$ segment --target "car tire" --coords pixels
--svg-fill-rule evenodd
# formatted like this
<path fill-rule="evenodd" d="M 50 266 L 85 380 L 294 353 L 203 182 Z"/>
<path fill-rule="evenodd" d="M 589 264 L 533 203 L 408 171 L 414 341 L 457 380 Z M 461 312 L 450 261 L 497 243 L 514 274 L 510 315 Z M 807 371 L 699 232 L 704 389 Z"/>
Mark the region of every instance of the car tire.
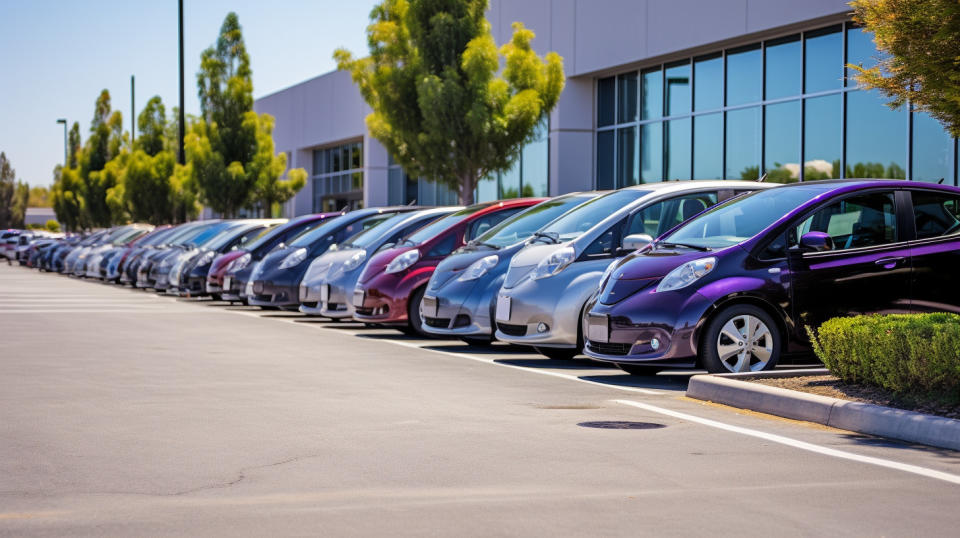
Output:
<path fill-rule="evenodd" d="M 747 304 L 740 304 L 725 308 L 712 317 L 705 330 L 699 352 L 700 364 L 711 373 L 752 372 L 769 370 L 775 367 L 780 357 L 782 346 L 782 335 L 776 322 L 768 313 L 759 307 Z"/>
<path fill-rule="evenodd" d="M 555 360 L 571 360 L 575 357 L 580 354 L 580 350 L 575 348 L 563 348 L 541 347 L 534 347 L 534 350 L 538 353 L 548 358 Z"/>
<path fill-rule="evenodd" d="M 617 367 L 623 371 L 631 375 L 642 376 L 651 376 L 655 375 L 663 369 L 659 367 L 636 364 L 617 363 Z"/>
<path fill-rule="evenodd" d="M 410 336 L 427 337 L 431 336 L 423 328 L 423 320 L 420 313 L 420 304 L 425 293 L 425 287 L 420 287 L 412 293 L 408 301 L 407 309 L 408 319 L 408 323 L 405 328 L 409 331 L 402 331 Z"/>
<path fill-rule="evenodd" d="M 493 337 L 461 337 L 460 339 L 465 343 L 471 346 L 480 347 L 490 347 L 493 343 Z"/>

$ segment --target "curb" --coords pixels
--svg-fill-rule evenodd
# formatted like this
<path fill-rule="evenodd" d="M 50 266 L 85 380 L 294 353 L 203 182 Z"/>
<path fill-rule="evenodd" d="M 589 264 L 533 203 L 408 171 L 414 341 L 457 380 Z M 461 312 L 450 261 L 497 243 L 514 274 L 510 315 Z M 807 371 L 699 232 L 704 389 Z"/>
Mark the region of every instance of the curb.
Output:
<path fill-rule="evenodd" d="M 755 374 L 696 375 L 691 378 L 686 393 L 688 397 L 798 420 L 813 422 L 840 429 L 960 451 L 960 420 L 945 418 L 870 404 L 845 400 L 741 381 L 745 378 L 789 377 L 799 375 L 819 375 L 829 373 L 826 369 L 786 370 Z"/>

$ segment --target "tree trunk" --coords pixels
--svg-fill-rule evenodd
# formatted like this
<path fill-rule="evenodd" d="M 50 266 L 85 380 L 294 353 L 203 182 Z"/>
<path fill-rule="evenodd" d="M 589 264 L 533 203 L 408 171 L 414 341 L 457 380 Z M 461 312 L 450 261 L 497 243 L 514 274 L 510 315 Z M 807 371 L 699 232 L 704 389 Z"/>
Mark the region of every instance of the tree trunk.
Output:
<path fill-rule="evenodd" d="M 469 171 L 460 176 L 458 196 L 459 205 L 468 206 L 475 203 L 475 193 L 477 181 L 477 176 L 476 171 Z"/>

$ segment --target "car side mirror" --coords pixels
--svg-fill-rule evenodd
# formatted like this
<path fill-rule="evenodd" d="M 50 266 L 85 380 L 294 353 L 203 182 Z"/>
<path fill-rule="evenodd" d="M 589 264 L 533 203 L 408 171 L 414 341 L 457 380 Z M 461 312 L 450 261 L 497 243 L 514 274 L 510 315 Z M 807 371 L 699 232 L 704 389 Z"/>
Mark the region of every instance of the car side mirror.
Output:
<path fill-rule="evenodd" d="M 624 237 L 622 244 L 622 249 L 625 251 L 633 251 L 638 250 L 648 245 L 653 242 L 653 237 L 647 234 L 632 234 Z"/>
<path fill-rule="evenodd" d="M 835 245 L 831 236 L 824 232 L 817 232 L 815 231 L 804 234 L 800 239 L 799 244 L 801 251 L 806 252 L 820 252 L 834 250 Z"/>

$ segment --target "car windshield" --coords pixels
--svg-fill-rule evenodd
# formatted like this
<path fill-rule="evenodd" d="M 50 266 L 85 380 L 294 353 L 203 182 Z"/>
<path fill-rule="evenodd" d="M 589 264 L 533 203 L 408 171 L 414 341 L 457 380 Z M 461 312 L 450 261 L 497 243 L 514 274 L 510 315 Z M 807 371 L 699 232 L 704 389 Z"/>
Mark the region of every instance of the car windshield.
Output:
<path fill-rule="evenodd" d="M 140 241 L 136 246 L 140 247 L 158 244 L 164 240 L 173 230 L 173 228 L 165 228 L 167 229 L 158 230 L 154 232 L 149 236 Z"/>
<path fill-rule="evenodd" d="M 651 193 L 651 191 L 634 189 L 623 189 L 595 198 L 573 209 L 538 232 L 535 236 L 549 242 L 565 242 L 573 240 L 589 230 L 604 219 L 637 200 Z"/>
<path fill-rule="evenodd" d="M 293 247 L 308 247 L 328 234 L 333 232 L 341 225 L 340 218 L 333 218 L 331 219 L 324 219 L 319 226 L 309 229 L 303 231 L 290 241 L 289 245 Z"/>
<path fill-rule="evenodd" d="M 372 244 L 385 233 L 393 228 L 398 224 L 410 218 L 411 213 L 400 213 L 376 221 L 369 227 L 355 234 L 344 241 L 340 248 L 346 249 L 353 248 L 366 248 Z"/>
<path fill-rule="evenodd" d="M 203 228 L 195 235 L 184 243 L 186 246 L 196 247 L 204 244 L 228 228 L 232 227 L 233 223 L 227 222 L 221 222 Z"/>
<path fill-rule="evenodd" d="M 239 244 L 238 248 L 246 249 L 252 247 L 255 243 L 259 243 L 261 239 L 268 235 L 272 235 L 271 232 L 281 226 L 278 224 L 272 224 L 265 227 L 257 233 L 248 237 Z"/>
<path fill-rule="evenodd" d="M 678 229 L 664 238 L 658 243 L 669 244 L 689 245 L 694 247 L 714 249 L 729 247 L 751 238 L 800 205 L 829 190 L 828 186 L 803 185 L 795 187 L 777 188 L 758 191 L 748 195 L 730 200 L 689 221 Z"/>
<path fill-rule="evenodd" d="M 436 236 L 445 230 L 455 225 L 470 216 L 488 207 L 493 204 L 477 204 L 446 216 L 431 223 L 415 231 L 402 240 L 400 244 L 413 246 L 418 245 Z"/>
<path fill-rule="evenodd" d="M 249 224 L 238 224 L 227 229 L 223 232 L 215 236 L 202 245 L 203 248 L 211 250 L 219 250 L 224 247 L 237 237 L 238 233 L 239 235 L 256 226 Z"/>
<path fill-rule="evenodd" d="M 578 194 L 558 197 L 538 204 L 504 221 L 492 228 L 472 242 L 476 244 L 500 248 L 515 244 L 530 238 L 536 232 L 568 211 L 596 196 L 591 194 Z"/>

